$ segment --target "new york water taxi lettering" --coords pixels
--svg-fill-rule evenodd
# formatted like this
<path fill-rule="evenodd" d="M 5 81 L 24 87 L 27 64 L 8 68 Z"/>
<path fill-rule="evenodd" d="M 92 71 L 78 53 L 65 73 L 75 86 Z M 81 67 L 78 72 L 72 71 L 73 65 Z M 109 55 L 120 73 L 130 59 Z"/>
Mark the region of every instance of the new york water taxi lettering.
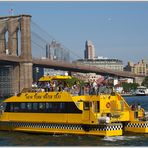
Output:
<path fill-rule="evenodd" d="M 31 96 L 27 94 L 25 95 L 26 99 L 60 99 L 61 97 L 62 96 L 58 94 L 54 95 L 44 94 L 46 95 L 40 95 L 36 94 L 33 96 Z"/>

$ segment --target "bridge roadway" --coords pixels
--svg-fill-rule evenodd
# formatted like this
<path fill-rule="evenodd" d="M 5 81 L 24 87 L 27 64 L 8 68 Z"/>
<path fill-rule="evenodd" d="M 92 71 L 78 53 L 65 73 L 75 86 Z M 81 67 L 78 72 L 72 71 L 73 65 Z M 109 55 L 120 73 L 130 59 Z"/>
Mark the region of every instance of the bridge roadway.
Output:
<path fill-rule="evenodd" d="M 106 75 L 122 77 L 127 77 L 132 78 L 139 77 L 143 77 L 143 75 L 137 75 L 130 72 L 120 71 L 113 70 L 104 68 L 99 68 L 94 66 L 78 65 L 68 62 L 60 61 L 56 61 L 48 59 L 41 59 L 33 58 L 33 60 L 29 62 L 32 62 L 34 66 L 39 67 L 50 68 L 62 70 L 77 72 L 88 73 L 92 72 L 95 73 L 102 75 Z M 4 65 L 6 64 L 10 64 L 11 65 L 21 63 L 21 62 L 25 62 L 25 60 L 20 58 L 21 57 L 9 55 L 0 55 L 0 63 Z"/>

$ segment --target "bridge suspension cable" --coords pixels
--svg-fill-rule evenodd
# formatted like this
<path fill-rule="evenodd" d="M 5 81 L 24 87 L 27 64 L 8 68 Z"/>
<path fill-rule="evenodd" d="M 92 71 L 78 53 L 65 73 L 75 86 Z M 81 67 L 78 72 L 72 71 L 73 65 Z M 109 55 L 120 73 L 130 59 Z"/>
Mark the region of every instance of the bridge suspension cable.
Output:
<path fill-rule="evenodd" d="M 45 30 L 42 28 L 36 23 L 32 20 L 31 22 L 32 30 L 31 32 L 32 38 L 31 40 L 33 44 L 34 47 L 35 45 L 38 49 L 38 53 L 40 50 L 40 52 L 42 51 L 43 53 L 38 55 L 43 55 L 41 54 L 45 53 L 47 46 L 51 48 L 52 49 L 49 49 L 53 51 L 50 51 L 53 57 L 53 59 L 58 57 L 57 56 L 59 56 L 58 58 L 60 59 L 59 57 L 63 58 L 62 60 L 67 59 L 68 61 L 77 59 L 78 58 L 82 58 L 77 54 L 75 53 L 60 42 L 58 41 Z M 42 49 L 39 49 L 40 48 Z"/>

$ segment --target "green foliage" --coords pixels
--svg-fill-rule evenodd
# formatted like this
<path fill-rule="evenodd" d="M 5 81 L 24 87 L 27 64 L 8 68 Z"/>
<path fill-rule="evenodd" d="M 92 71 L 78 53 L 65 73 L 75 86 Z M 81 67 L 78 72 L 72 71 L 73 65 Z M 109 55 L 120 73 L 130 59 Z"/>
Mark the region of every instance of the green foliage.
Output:
<path fill-rule="evenodd" d="M 129 83 L 123 82 L 122 85 L 124 91 L 126 92 L 135 91 L 139 85 L 138 83 Z"/>
<path fill-rule="evenodd" d="M 146 76 L 143 81 L 142 84 L 142 86 L 144 86 L 148 88 L 148 76 Z"/>
<path fill-rule="evenodd" d="M 75 77 L 71 77 L 73 78 L 71 79 L 66 80 L 66 82 L 68 85 L 70 87 L 76 84 L 80 84 L 78 85 L 83 86 L 84 85 L 84 81 L 81 80 Z"/>

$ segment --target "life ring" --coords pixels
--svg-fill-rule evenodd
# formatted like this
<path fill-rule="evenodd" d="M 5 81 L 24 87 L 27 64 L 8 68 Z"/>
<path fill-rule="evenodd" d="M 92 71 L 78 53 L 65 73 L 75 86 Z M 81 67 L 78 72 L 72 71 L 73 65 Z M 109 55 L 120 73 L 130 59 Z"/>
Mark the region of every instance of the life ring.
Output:
<path fill-rule="evenodd" d="M 110 108 L 110 104 L 109 101 L 106 105 L 107 108 Z"/>

